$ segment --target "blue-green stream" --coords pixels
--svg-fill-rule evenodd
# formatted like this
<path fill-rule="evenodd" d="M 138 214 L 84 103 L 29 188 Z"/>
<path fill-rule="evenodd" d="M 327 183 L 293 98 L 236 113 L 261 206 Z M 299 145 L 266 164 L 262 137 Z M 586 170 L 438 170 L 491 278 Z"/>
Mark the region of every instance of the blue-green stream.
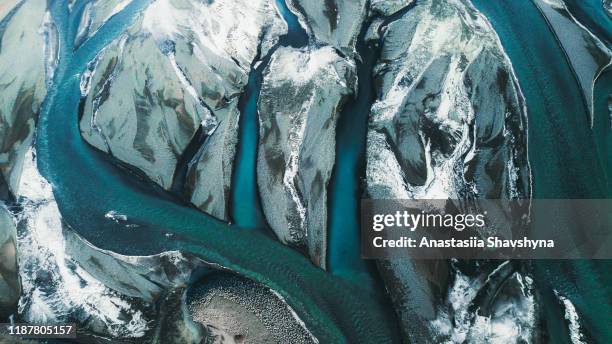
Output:
<path fill-rule="evenodd" d="M 52 3 L 52 16 L 58 28 L 61 46 L 59 64 L 40 115 L 36 142 L 38 166 L 43 176 L 52 184 L 55 197 L 65 222 L 95 246 L 127 255 L 149 255 L 171 250 L 178 250 L 195 255 L 211 264 L 259 282 L 278 292 L 297 313 L 312 333 L 323 343 L 355 342 L 380 343 L 398 341 L 398 331 L 392 310 L 387 300 L 347 280 L 332 276 L 311 264 L 309 260 L 297 252 L 256 231 L 250 231 L 223 224 L 194 209 L 176 203 L 119 169 L 103 154 L 86 144 L 81 138 L 77 120 L 80 97 L 79 87 L 80 75 L 96 54 L 129 26 L 148 1 L 135 0 L 122 12 L 114 16 L 91 38 L 75 52 L 72 47 L 81 6 L 76 5 L 72 13 L 67 10 L 67 2 L 57 0 Z M 104 219 L 104 214 L 110 210 L 127 215 L 130 222 L 140 224 L 138 228 L 129 228 Z"/>

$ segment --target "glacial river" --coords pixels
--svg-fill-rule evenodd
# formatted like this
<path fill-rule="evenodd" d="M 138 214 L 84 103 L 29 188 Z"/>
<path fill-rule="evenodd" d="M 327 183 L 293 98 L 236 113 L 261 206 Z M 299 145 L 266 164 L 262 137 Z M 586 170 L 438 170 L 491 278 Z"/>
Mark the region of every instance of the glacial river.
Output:
<path fill-rule="evenodd" d="M 279 292 L 295 310 L 311 332 L 323 343 L 342 341 L 376 343 L 398 341 L 399 332 L 392 307 L 382 292 L 377 292 L 368 265 L 360 261 L 357 242 L 358 229 L 359 173 L 350 169 L 362 166 L 364 149 L 339 136 L 338 154 L 342 160 L 334 173 L 338 176 L 349 178 L 335 184 L 332 192 L 330 267 L 335 274 L 328 274 L 315 267 L 301 254 L 280 244 L 264 231 L 248 230 L 224 224 L 168 196 L 120 169 L 104 155 L 82 141 L 78 126 L 79 80 L 88 62 L 130 24 L 149 0 L 134 0 L 124 11 L 110 19 L 94 36 L 75 51 L 72 46 L 83 6 L 78 1 L 71 14 L 66 8 L 68 2 L 55 0 L 51 11 L 60 35 L 60 61 L 39 120 L 37 139 L 38 166 L 41 172 L 53 186 L 56 200 L 66 223 L 95 246 L 127 255 L 148 255 L 170 250 L 189 252 L 216 266 L 221 266 L 247 278 L 257 281 Z M 602 141 L 609 148 L 610 129 L 596 125 L 598 136 L 592 133 L 578 87 L 560 50 L 543 20 L 529 1 L 500 1 L 478 0 L 474 4 L 490 18 L 514 64 L 528 106 L 530 155 L 534 179 L 534 197 L 539 198 L 587 198 L 610 197 L 609 186 L 602 159 L 609 150 L 601 149 Z M 582 262 L 536 263 L 536 283 L 551 287 L 543 290 L 545 299 L 553 305 L 552 287 L 569 297 L 589 323 L 588 329 L 592 334 L 611 336 L 596 314 L 612 314 L 605 296 L 612 281 L 599 279 L 608 263 Z M 257 128 L 254 118 L 258 85 L 250 84 L 252 96 L 246 96 L 243 103 L 249 116 L 241 119 L 244 131 L 239 135 L 246 141 L 240 147 L 235 180 L 245 193 L 244 203 L 233 202 L 235 221 L 247 227 L 260 227 L 264 224 L 258 209 L 245 209 L 245 204 L 257 198 L 254 180 Z M 126 215 L 130 221 L 141 226 L 129 228 L 103 218 L 110 209 Z M 562 328 L 562 314 L 551 312 L 547 325 L 554 329 Z M 337 247 L 339 234 L 352 234 L 352 246 Z M 346 209 L 347 222 L 337 223 L 342 212 L 335 209 Z M 596 117 L 603 116 L 604 103 L 599 101 Z M 587 287 L 602 292 L 586 292 Z M 611 90 L 597 90 L 603 94 Z M 370 106 L 366 100 L 361 106 Z"/>
<path fill-rule="evenodd" d="M 260 282 L 278 292 L 297 313 L 312 333 L 322 342 L 354 342 L 358 339 L 365 342 L 382 343 L 398 338 L 398 331 L 391 306 L 386 299 L 344 279 L 331 276 L 311 264 L 309 260 L 294 250 L 257 231 L 244 230 L 221 223 L 188 206 L 181 205 L 116 167 L 111 161 L 84 142 L 80 135 L 77 118 L 80 94 L 79 87 L 80 75 L 97 52 L 127 27 L 148 1 L 135 0 L 122 12 L 115 16 L 75 52 L 72 47 L 82 7 L 78 2 L 70 15 L 65 1 L 55 1 L 52 6 L 52 14 L 60 35 L 60 61 L 40 116 L 36 142 L 38 166 L 42 174 L 53 186 L 54 194 L 64 220 L 76 231 L 95 246 L 127 255 L 149 255 L 171 250 L 179 250 L 193 254 L 212 264 L 223 267 L 245 277 Z M 127 215 L 129 221 L 141 225 L 136 228 L 128 228 L 105 219 L 104 214 L 110 210 Z"/>

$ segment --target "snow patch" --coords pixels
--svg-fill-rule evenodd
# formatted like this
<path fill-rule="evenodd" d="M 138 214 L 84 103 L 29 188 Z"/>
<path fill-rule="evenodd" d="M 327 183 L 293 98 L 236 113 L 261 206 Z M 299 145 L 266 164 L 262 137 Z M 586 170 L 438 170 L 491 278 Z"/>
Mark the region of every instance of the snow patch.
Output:
<path fill-rule="evenodd" d="M 503 263 L 484 280 L 480 274 L 476 277 L 470 277 L 457 270 L 454 275 L 455 279 L 447 295 L 447 305 L 439 308 L 437 318 L 430 323 L 430 327 L 439 338 L 441 342 L 449 344 L 453 343 L 476 342 L 497 343 L 501 344 L 510 343 L 527 343 L 531 341 L 536 321 L 536 305 L 533 293 L 533 280 L 528 276 L 524 276 L 518 273 L 514 273 L 513 277 L 520 287 L 520 295 L 500 301 L 490 316 L 481 316 L 478 311 L 472 312 L 469 308 L 479 291 L 486 283 L 489 277 L 494 274 L 507 263 Z"/>
<path fill-rule="evenodd" d="M 107 212 L 104 217 L 118 223 L 127 221 L 127 216 L 123 214 L 121 214 L 114 210 L 111 210 Z"/>
<path fill-rule="evenodd" d="M 553 291 L 563 306 L 565 313 L 565 319 L 567 320 L 571 343 L 576 344 L 585 344 L 587 343 L 581 330 L 580 322 L 580 318 L 576 309 L 573 303 L 566 297 L 562 295 L 556 290 Z"/>
<path fill-rule="evenodd" d="M 280 47 L 273 57 L 273 61 L 270 64 L 275 66 L 275 69 L 284 71 L 283 78 L 274 78 L 272 85 L 277 87 L 279 82 L 283 82 L 289 79 L 294 84 L 299 86 L 312 81 L 316 75 L 322 71 L 326 71 L 331 74 L 334 74 L 336 80 L 344 80 L 344 78 L 339 76 L 334 66 L 335 62 L 340 59 L 332 47 L 326 46 L 318 49 L 306 51 L 287 47 Z M 341 86 L 346 88 L 346 84 Z M 350 61 L 351 64 L 355 63 Z"/>
<path fill-rule="evenodd" d="M 157 42 L 162 42 L 168 40 L 175 40 L 180 37 L 194 42 L 200 49 L 228 59 L 232 57 L 241 62 L 242 68 L 247 68 L 256 54 L 256 44 L 249 44 L 245 42 L 256 42 L 265 28 L 269 28 L 273 35 L 277 35 L 286 30 L 286 23 L 283 28 L 277 28 L 278 24 L 283 23 L 275 9 L 273 3 L 266 0 L 232 1 L 193 1 L 184 6 L 178 7 L 170 0 L 156 0 L 145 10 L 142 23 L 143 31 L 151 33 Z"/>
<path fill-rule="evenodd" d="M 18 192 L 23 209 L 15 218 L 18 228 L 19 273 L 22 285 L 22 293 L 19 303 L 18 312 L 26 321 L 35 323 L 64 322 L 77 320 L 85 323 L 93 320 L 102 325 L 104 332 L 114 337 L 142 337 L 148 329 L 148 322 L 141 311 L 133 308 L 130 300 L 109 289 L 84 270 L 65 253 L 65 241 L 63 236 L 61 215 L 54 199 L 51 186 L 39 173 L 36 167 L 35 151 L 31 147 L 26 156 L 23 172 Z"/>

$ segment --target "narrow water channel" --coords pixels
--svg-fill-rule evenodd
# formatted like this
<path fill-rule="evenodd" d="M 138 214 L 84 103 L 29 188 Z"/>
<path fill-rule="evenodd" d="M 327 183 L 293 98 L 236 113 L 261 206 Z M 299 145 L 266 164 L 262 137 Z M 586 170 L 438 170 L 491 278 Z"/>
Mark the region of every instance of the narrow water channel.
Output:
<path fill-rule="evenodd" d="M 280 46 L 304 47 L 308 42 L 308 36 L 300 25 L 296 15 L 289 10 L 284 0 L 276 0 L 275 3 L 279 12 L 287 24 L 288 28 L 287 34 L 281 36 L 276 46 L 271 49 L 266 56 L 258 56 L 252 64 L 246 89 L 239 101 L 240 118 L 239 123 L 238 146 L 232 181 L 231 218 L 235 225 L 245 228 L 257 228 L 268 233 L 267 224 L 261 207 L 256 175 L 259 132 L 259 126 L 258 101 L 263 79 L 263 72 L 269 63 L 272 54 Z"/>

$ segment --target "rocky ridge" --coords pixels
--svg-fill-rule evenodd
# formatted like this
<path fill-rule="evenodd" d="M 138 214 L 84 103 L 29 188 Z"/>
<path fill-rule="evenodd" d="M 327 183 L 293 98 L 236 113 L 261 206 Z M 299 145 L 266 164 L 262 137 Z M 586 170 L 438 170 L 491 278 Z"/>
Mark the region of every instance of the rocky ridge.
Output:
<path fill-rule="evenodd" d="M 29 0 L 25 1 L 4 1 L 0 6 L 0 78 L 2 82 L 0 86 L 0 259 L 0 319 L 7 317 L 16 311 L 16 304 L 21 290 L 17 274 L 17 249 L 16 228 L 9 208 L 18 193 L 25 153 L 31 144 L 35 133 L 35 126 L 42 102 L 46 93 L 46 81 L 49 77 L 48 73 L 52 71 L 52 60 L 55 55 L 53 42 L 54 28 L 46 12 L 46 5 L 44 1 Z"/>
<path fill-rule="evenodd" d="M 221 1 L 206 3 L 187 1 L 157 0 L 147 7 L 139 20 L 100 54 L 83 77 L 84 112 L 80 123 L 83 136 L 89 143 L 143 172 L 149 178 L 167 190 L 173 189 L 204 211 L 220 219 L 228 220 L 228 199 L 237 133 L 236 127 L 239 114 L 237 107 L 238 98 L 246 84 L 250 66 L 258 55 L 270 47 L 284 28 L 270 1 L 262 1 L 227 4 Z M 182 156 L 193 139 L 199 148 L 190 158 Z M 183 166 L 176 165 L 180 161 L 184 161 Z"/>
<path fill-rule="evenodd" d="M 287 3 L 291 10 L 297 14 L 301 25 L 307 29 L 311 38 L 318 42 L 332 46 L 339 50 L 342 54 L 352 56 L 356 55 L 355 48 L 359 32 L 368 12 L 367 0 L 319 0 L 315 1 L 309 0 L 287 0 Z"/>
<path fill-rule="evenodd" d="M 366 197 L 376 199 L 448 199 L 460 203 L 477 198 L 508 199 L 523 199 L 531 197 L 531 183 L 527 152 L 527 120 L 525 103 L 511 65 L 495 32 L 485 17 L 467 0 L 419 1 L 388 24 L 371 27 L 369 37 L 379 37 L 381 48 L 380 57 L 374 70 L 378 97 L 372 106 L 367 139 Z M 440 300 L 444 300 L 449 281 L 458 274 L 446 261 L 390 261 L 379 261 L 378 266 L 398 313 L 404 335 L 410 341 L 427 341 L 444 333 L 441 328 L 430 325 L 439 315 Z"/>
<path fill-rule="evenodd" d="M 353 94 L 356 83 L 355 65 L 352 60 L 339 56 L 331 46 L 325 46 L 320 48 L 281 48 L 275 51 L 269 64 L 264 73 L 264 79 L 258 106 L 260 140 L 257 167 L 257 178 L 264 212 L 271 227 L 283 243 L 306 249 L 314 263 L 324 268 L 326 264 L 328 213 L 328 188 L 335 160 L 335 148 L 336 125 L 341 108 Z"/>

